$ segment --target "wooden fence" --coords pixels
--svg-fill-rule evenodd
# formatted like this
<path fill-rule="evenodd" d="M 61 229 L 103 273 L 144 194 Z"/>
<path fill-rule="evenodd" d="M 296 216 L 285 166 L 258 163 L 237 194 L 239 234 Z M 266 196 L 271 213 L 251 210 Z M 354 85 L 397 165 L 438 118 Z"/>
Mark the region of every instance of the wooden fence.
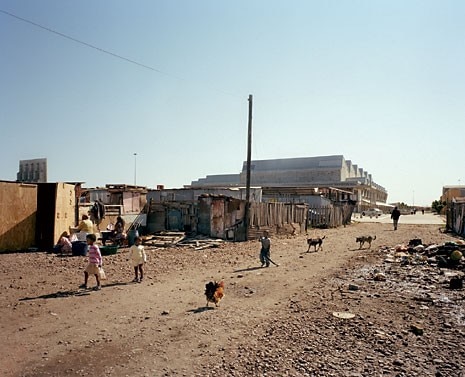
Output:
<path fill-rule="evenodd" d="M 251 203 L 249 211 L 249 219 L 248 240 L 257 239 L 263 235 L 264 231 L 268 231 L 270 235 L 279 234 L 297 234 L 305 231 L 305 227 L 306 223 L 308 206 L 307 204 L 294 204 L 288 203 L 275 202 L 271 203 Z"/>
<path fill-rule="evenodd" d="M 331 205 L 320 207 L 310 207 L 308 211 L 308 227 L 313 228 L 333 228 L 350 224 L 353 211 L 355 207 L 353 204 L 343 203 L 336 203 Z"/>

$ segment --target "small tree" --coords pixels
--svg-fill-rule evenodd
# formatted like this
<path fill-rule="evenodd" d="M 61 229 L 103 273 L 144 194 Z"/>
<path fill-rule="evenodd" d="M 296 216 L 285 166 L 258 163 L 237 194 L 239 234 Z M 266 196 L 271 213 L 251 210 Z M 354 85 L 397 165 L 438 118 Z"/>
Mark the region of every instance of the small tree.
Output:
<path fill-rule="evenodd" d="M 438 212 L 436 213 L 440 214 L 442 210 L 446 205 L 446 203 L 445 201 L 443 202 L 436 200 L 434 201 L 433 201 L 431 206 L 433 211 Z"/>

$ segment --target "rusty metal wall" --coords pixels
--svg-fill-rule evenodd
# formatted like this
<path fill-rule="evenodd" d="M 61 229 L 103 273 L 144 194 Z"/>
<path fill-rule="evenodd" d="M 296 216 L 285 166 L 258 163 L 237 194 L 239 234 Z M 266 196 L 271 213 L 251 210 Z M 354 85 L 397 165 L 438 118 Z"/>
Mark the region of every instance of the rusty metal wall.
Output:
<path fill-rule="evenodd" d="M 459 203 L 449 202 L 446 211 L 446 224 L 447 228 L 451 230 L 455 233 L 464 237 L 465 233 L 465 203 Z"/>
<path fill-rule="evenodd" d="M 225 238 L 225 225 L 224 221 L 225 221 L 224 217 L 225 213 L 225 202 L 223 198 L 217 199 L 212 200 L 211 205 L 211 229 L 210 236 L 218 238 Z"/>
<path fill-rule="evenodd" d="M 211 235 L 211 213 L 210 209 L 211 205 L 211 198 L 203 198 L 199 200 L 198 220 L 197 229 L 198 233 L 205 235 Z"/>

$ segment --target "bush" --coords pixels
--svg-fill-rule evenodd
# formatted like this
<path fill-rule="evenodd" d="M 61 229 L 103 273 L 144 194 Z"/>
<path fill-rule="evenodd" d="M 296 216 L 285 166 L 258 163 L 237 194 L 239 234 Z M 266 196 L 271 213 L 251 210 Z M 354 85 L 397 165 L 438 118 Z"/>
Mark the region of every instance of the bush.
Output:
<path fill-rule="evenodd" d="M 446 202 L 443 202 L 436 200 L 432 202 L 432 206 L 431 206 L 433 211 L 438 212 L 436 213 L 440 214 L 442 210 L 446 205 Z"/>

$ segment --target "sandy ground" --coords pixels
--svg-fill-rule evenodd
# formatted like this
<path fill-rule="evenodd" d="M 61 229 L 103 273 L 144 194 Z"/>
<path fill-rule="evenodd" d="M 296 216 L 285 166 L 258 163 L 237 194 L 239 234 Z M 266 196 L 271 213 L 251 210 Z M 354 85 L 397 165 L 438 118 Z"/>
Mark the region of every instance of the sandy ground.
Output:
<path fill-rule="evenodd" d="M 387 223 L 358 222 L 344 228 L 311 231 L 310 236 L 326 236 L 322 251 L 307 253 L 306 235 L 272 239 L 271 257 L 280 267 L 259 268 L 259 242 L 226 243 L 220 247 L 196 251 L 188 247 L 147 249 L 146 277 L 142 283 L 132 283 L 133 271 L 126 259 L 128 250 L 120 249 L 119 254 L 103 257 L 107 278 L 101 291 L 79 290 L 86 264 L 86 257 L 65 257 L 43 253 L 0 254 L 2 296 L 0 300 L 1 333 L 0 376 L 348 376 L 463 376 L 465 332 L 464 292 L 446 290 L 447 274 L 424 265 L 403 267 L 384 263 L 386 248 L 420 237 L 425 245 L 455 240 L 453 235 L 440 232 L 440 225 L 417 225 L 401 224 L 397 232 Z M 204 286 L 209 280 L 224 280 L 226 295 L 218 308 L 205 307 Z M 371 249 L 359 249 L 355 237 L 365 235 L 377 235 Z M 387 281 L 375 282 L 372 275 L 380 271 L 386 273 Z M 334 312 L 353 313 L 355 318 L 343 319 L 333 316 Z"/>

